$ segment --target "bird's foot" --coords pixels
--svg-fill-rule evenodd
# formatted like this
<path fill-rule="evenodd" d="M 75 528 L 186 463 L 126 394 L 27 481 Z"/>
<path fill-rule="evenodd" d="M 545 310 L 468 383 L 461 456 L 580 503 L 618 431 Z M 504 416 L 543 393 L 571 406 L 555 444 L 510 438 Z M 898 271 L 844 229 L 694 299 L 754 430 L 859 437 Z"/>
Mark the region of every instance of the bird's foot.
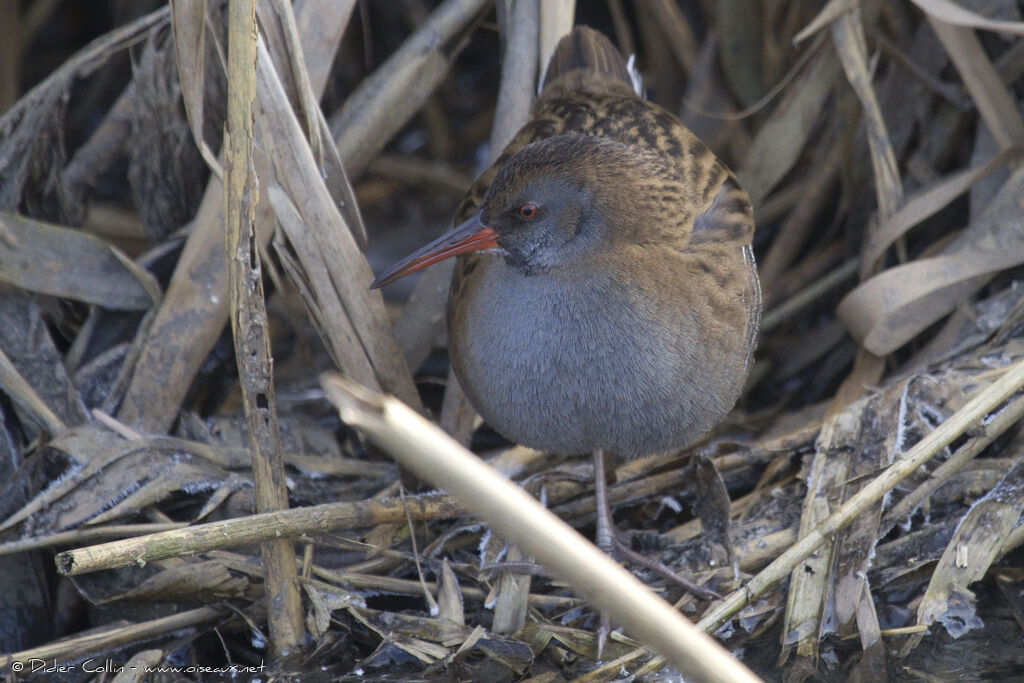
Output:
<path fill-rule="evenodd" d="M 607 495 L 607 485 L 605 474 L 604 451 L 596 451 L 594 455 L 596 512 L 595 544 L 606 553 L 620 561 L 626 561 L 648 569 L 670 582 L 674 583 L 703 600 L 720 599 L 721 595 L 682 576 L 661 562 L 634 551 L 627 541 L 620 538 L 613 521 Z"/>
<path fill-rule="evenodd" d="M 617 558 L 648 569 L 666 580 L 679 586 L 701 600 L 722 599 L 721 595 L 715 591 L 700 585 L 678 573 L 660 561 L 633 550 L 628 543 L 613 533 L 611 550 L 605 549 L 610 555 Z"/>
<path fill-rule="evenodd" d="M 596 512 L 595 544 L 608 555 L 619 561 L 626 561 L 650 570 L 701 599 L 708 600 L 722 598 L 717 592 L 706 588 L 682 576 L 658 560 L 652 559 L 632 549 L 627 541 L 620 539 L 612 519 L 607 494 L 606 470 L 604 461 L 605 453 L 599 450 L 594 453 Z M 610 623 L 607 615 L 601 612 L 596 632 L 597 644 L 597 660 L 601 659 L 604 647 L 610 633 Z"/>

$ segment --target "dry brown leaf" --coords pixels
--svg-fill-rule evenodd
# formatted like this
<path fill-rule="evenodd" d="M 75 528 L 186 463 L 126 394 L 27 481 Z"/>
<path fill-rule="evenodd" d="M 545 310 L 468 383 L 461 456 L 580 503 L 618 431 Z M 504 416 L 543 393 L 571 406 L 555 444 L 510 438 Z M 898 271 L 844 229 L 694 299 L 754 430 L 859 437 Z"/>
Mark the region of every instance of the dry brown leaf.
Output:
<path fill-rule="evenodd" d="M 912 197 L 894 214 L 880 224 L 876 230 L 871 231 L 862 251 L 862 260 L 866 269 L 871 270 L 889 247 L 898 239 L 919 223 L 947 206 L 981 179 L 1007 166 L 1009 162 L 1021 156 L 1024 147 L 1013 147 L 1000 152 L 986 161 L 971 168 L 951 174 L 922 189 Z"/>
<path fill-rule="evenodd" d="M 238 598 L 243 596 L 250 583 L 246 578 L 234 576 L 222 560 L 198 560 L 187 558 L 151 576 L 132 588 L 116 595 L 94 601 L 95 604 L 105 604 L 119 600 L 138 602 L 173 602 L 177 601 L 192 602 L 200 601 L 205 602 Z"/>
<path fill-rule="evenodd" d="M 897 349 L 973 294 L 994 274 L 1024 262 L 1024 232 L 1021 228 L 1020 213 L 1024 200 L 1024 169 L 1017 169 L 1005 184 L 986 212 L 938 256 L 919 260 L 889 269 L 861 284 L 843 299 L 837 311 L 840 318 L 858 341 L 872 353 L 883 355 Z"/>
<path fill-rule="evenodd" d="M 160 289 L 154 278 L 143 269 L 130 265 L 131 261 L 115 247 L 101 239 L 83 232 L 13 214 L 0 212 L 0 224 L 14 239 L 13 243 L 0 239 L 0 280 L 29 291 L 85 302 L 113 310 L 147 310 L 158 302 Z"/>
<path fill-rule="evenodd" d="M 46 404 L 38 395 L 28 381 L 18 371 L 5 352 L 0 347 L 0 389 L 19 407 L 35 420 L 39 426 L 53 434 L 61 433 L 65 428 L 65 424 Z"/>
<path fill-rule="evenodd" d="M 31 295 L 11 288 L 0 296 L 0 345 L 0 381 L 3 389 L 15 402 L 15 411 L 26 439 L 35 439 L 41 436 L 36 424 L 53 435 L 60 434 L 66 426 L 75 426 L 88 421 L 88 413 L 82 397 L 70 378 L 61 357 L 61 353 L 45 320 L 45 313 Z M 5 430 L 12 443 L 17 439 Z"/>
<path fill-rule="evenodd" d="M 177 491 L 195 492 L 216 490 L 228 480 L 230 474 L 206 458 L 208 448 L 201 446 L 189 452 L 186 441 L 159 438 L 129 441 L 101 427 L 85 425 L 71 429 L 50 442 L 49 446 L 68 455 L 73 463 L 60 479 L 0 525 L 0 531 L 29 519 L 34 532 L 61 530 L 90 522 L 135 513 L 147 505 L 157 502 Z"/>
<path fill-rule="evenodd" d="M 439 586 L 437 598 L 438 610 L 438 617 L 460 625 L 465 625 L 465 616 L 463 599 L 457 576 L 448 562 L 441 561 L 441 575 L 438 582 Z"/>

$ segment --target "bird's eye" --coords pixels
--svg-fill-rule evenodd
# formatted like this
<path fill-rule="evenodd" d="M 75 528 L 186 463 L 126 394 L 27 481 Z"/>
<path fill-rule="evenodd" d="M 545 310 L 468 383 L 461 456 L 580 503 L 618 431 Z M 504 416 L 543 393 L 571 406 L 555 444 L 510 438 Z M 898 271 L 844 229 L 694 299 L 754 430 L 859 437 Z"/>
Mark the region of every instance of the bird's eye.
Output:
<path fill-rule="evenodd" d="M 536 217 L 539 211 L 538 207 L 532 203 L 524 203 L 519 209 L 519 214 L 523 219 L 530 220 Z"/>

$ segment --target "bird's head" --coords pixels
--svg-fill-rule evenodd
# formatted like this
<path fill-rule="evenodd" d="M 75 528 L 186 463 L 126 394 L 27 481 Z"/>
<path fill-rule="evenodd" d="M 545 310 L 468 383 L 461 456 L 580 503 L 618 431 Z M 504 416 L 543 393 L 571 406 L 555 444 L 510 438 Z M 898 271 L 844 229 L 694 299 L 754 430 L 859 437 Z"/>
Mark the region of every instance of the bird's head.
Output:
<path fill-rule="evenodd" d="M 574 265 L 623 241 L 641 241 L 657 220 L 653 212 L 677 190 L 674 185 L 651 181 L 659 175 L 655 157 L 604 137 L 580 135 L 558 135 L 527 145 L 509 158 L 488 188 L 478 211 L 457 227 L 385 271 L 373 284 L 375 288 L 455 255 L 485 250 L 500 254 L 508 264 L 530 274 Z"/>

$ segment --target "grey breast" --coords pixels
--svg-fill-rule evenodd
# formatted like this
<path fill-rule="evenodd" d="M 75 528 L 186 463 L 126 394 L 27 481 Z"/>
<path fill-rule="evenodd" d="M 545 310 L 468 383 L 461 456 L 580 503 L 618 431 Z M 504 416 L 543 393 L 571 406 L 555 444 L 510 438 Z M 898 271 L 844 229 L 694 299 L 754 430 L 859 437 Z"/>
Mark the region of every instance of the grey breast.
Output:
<path fill-rule="evenodd" d="M 652 309 L 652 301 L 599 270 L 584 278 L 576 276 L 569 282 L 549 274 L 526 276 L 494 256 L 486 255 L 469 277 L 474 280 L 457 303 L 465 326 L 460 335 L 450 335 L 455 371 L 466 393 L 483 418 L 500 433 L 518 443 L 557 454 L 584 453 L 600 448 L 628 457 L 681 447 L 705 430 L 732 405 L 710 405 L 687 371 L 695 363 L 707 363 L 694 336 L 701 332 L 675 316 L 671 330 L 662 326 L 666 317 Z"/>

